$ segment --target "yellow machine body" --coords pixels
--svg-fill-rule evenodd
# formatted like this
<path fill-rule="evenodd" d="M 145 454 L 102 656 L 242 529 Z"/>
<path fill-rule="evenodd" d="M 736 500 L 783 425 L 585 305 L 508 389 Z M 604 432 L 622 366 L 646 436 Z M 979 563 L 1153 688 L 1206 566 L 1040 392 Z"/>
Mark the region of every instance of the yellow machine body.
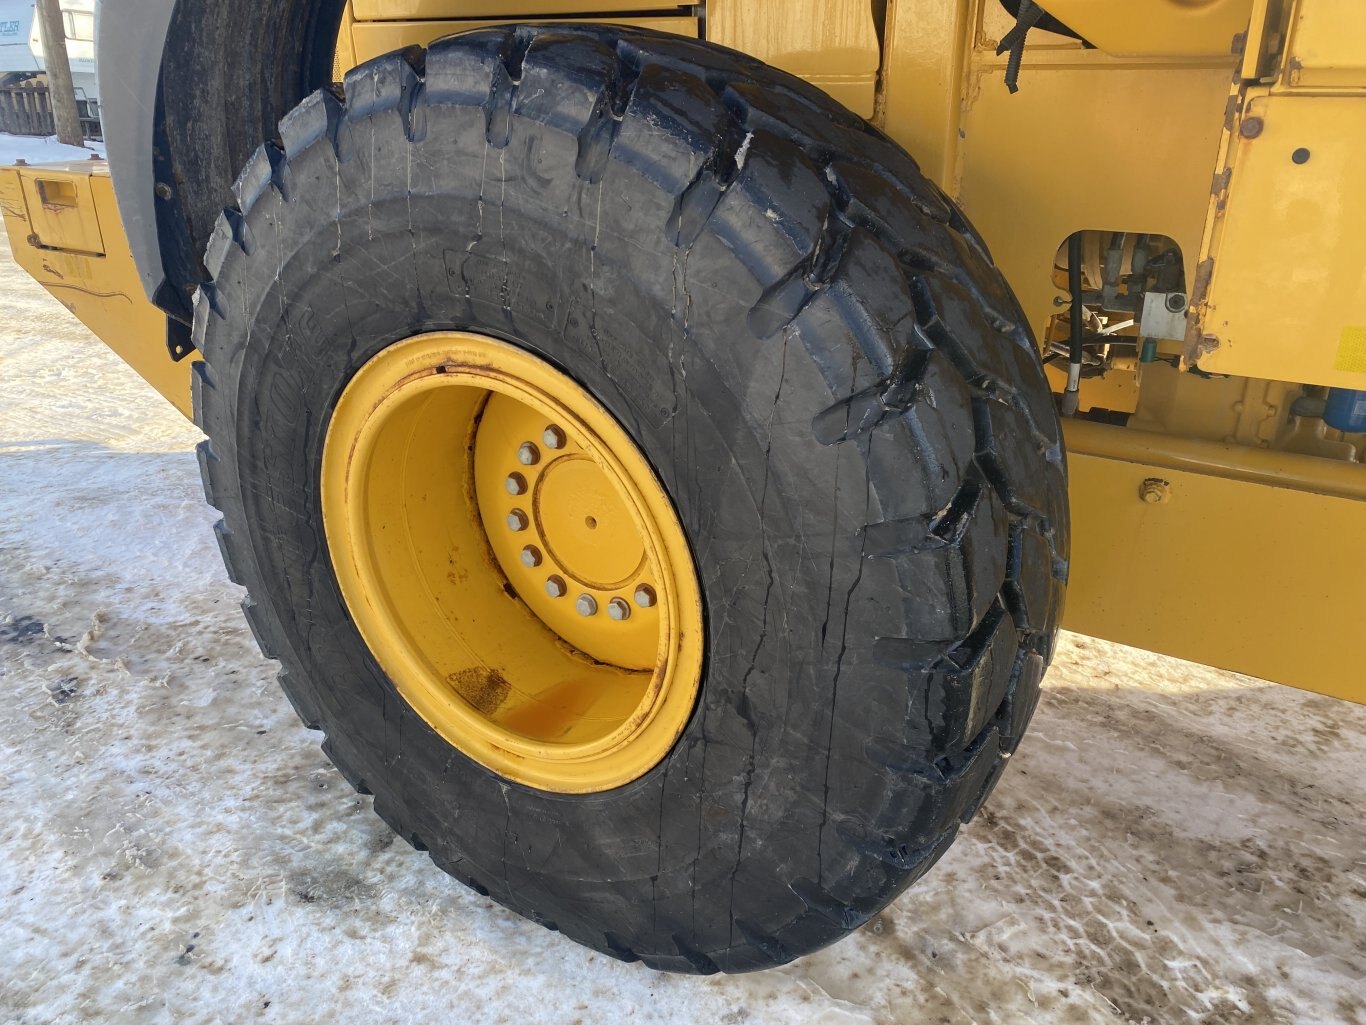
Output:
<path fill-rule="evenodd" d="M 0 208 L 16 262 L 187 417 L 191 415 L 190 382 L 191 358 L 173 363 L 166 348 L 166 316 L 145 298 L 122 226 L 106 165 L 101 160 L 36 167 L 0 167 Z"/>
<path fill-rule="evenodd" d="M 1074 545 L 1065 627 L 1348 699 L 1366 702 L 1366 679 L 1349 639 L 1366 619 L 1359 579 L 1366 557 L 1366 435 L 1342 433 L 1296 411 L 1330 387 L 1366 390 L 1366 135 L 1366 39 L 1358 0 L 1045 0 L 1046 11 L 1089 42 L 1036 29 L 1028 37 L 1016 94 L 1003 83 L 1009 58 L 996 51 L 1016 22 L 997 0 L 710 0 L 703 8 L 647 0 L 351 0 L 338 41 L 336 73 L 390 50 L 469 28 L 510 20 L 592 20 L 648 26 L 737 48 L 819 85 L 903 144 L 980 229 L 1045 347 L 1066 339 L 1066 240 L 1083 232 L 1088 276 L 1104 263 L 1100 240 L 1122 233 L 1166 240 L 1183 258 L 1184 331 L 1155 340 L 1153 360 L 1116 356 L 1080 384 L 1079 416 L 1066 422 Z M 143 300 L 103 173 L 84 167 L 0 170 L 0 198 L 17 259 L 177 406 L 188 409 L 188 366 L 166 357 L 164 317 Z M 1065 377 L 1051 364 L 1049 375 L 1060 392 Z"/>

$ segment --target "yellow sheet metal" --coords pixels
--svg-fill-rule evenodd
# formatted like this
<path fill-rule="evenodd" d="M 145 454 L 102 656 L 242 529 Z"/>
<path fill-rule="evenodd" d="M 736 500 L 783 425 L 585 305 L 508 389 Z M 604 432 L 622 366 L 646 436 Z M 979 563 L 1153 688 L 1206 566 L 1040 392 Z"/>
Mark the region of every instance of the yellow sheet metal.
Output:
<path fill-rule="evenodd" d="M 355 22 L 351 27 L 352 56 L 356 64 L 410 45 L 427 45 L 439 38 L 458 32 L 489 27 L 504 23 L 497 19 L 444 20 Z M 657 16 L 637 17 L 623 16 L 598 19 L 612 24 L 649 28 L 694 38 L 699 34 L 698 18 Z M 537 17 L 536 21 L 553 21 L 557 19 Z"/>
<path fill-rule="evenodd" d="M 1226 457 L 1221 467 L 1212 450 L 1174 461 L 1161 450 L 1171 439 L 1156 437 L 1147 455 L 1128 446 L 1138 432 L 1082 422 L 1068 422 L 1067 434 L 1073 531 L 1072 567 L 1064 623 L 1068 629 L 1366 704 L 1366 678 L 1355 642 L 1363 620 L 1357 575 L 1366 562 L 1366 473 L 1353 466 L 1361 479 L 1356 497 L 1324 494 L 1271 467 L 1251 478 L 1210 473 L 1211 466 L 1225 474 L 1237 472 Z M 1146 480 L 1165 482 L 1165 501 L 1144 501 L 1141 492 Z M 1299 464 L 1301 479 L 1319 459 L 1280 456 Z"/>
<path fill-rule="evenodd" d="M 1348 89 L 1360 92 L 1366 85 L 1366 10 L 1360 0 L 1315 0 L 1297 6 L 1291 21 L 1285 84 L 1295 89 L 1312 90 L 1331 90 Z"/>
<path fill-rule="evenodd" d="M 475 19 L 484 18 L 500 20 L 578 15 L 588 12 L 602 13 L 679 10 L 691 6 L 665 0 L 353 0 L 351 5 L 356 20 L 386 20 Z"/>
<path fill-rule="evenodd" d="M 706 39 L 747 53 L 815 84 L 856 113 L 866 117 L 873 115 L 880 58 L 880 51 L 871 0 L 710 0 L 707 6 Z"/>
<path fill-rule="evenodd" d="M 1047 0 L 1045 5 L 1048 12 L 1099 49 L 1116 56 L 1186 56 L 1223 57 L 1234 53 L 1235 36 L 1247 29 L 1252 0 L 1088 0 Z"/>
<path fill-rule="evenodd" d="M 0 208 L 16 262 L 187 417 L 191 417 L 190 368 L 198 354 L 174 364 L 166 351 L 166 317 L 146 299 L 123 231 L 105 163 L 90 162 L 22 168 L 0 167 Z M 43 197 L 70 200 L 70 204 L 45 203 Z"/>
<path fill-rule="evenodd" d="M 46 174 L 41 168 L 18 175 L 34 241 L 45 248 L 70 250 L 100 256 L 106 252 L 91 193 L 90 177 L 82 173 L 68 173 L 55 170 Z"/>
<path fill-rule="evenodd" d="M 1012 96 L 1004 85 L 1005 58 L 994 54 L 998 41 L 1014 22 L 995 0 L 899 0 L 890 12 L 884 94 L 885 130 L 919 160 L 923 169 L 963 205 L 1019 296 L 1032 325 L 1039 334 L 1057 310 L 1053 300 L 1061 294 L 1052 280 L 1054 257 L 1067 236 L 1078 230 L 1147 232 L 1172 237 L 1187 256 L 1188 274 L 1200 247 L 1235 58 L 1119 58 L 1043 32 L 1028 50 L 1018 92 Z"/>
<path fill-rule="evenodd" d="M 881 54 L 871 0 L 711 0 L 706 9 L 706 39 L 756 57 L 816 84 L 857 114 L 873 115 Z M 346 17 L 355 64 L 412 43 L 422 45 L 449 33 L 515 20 L 548 20 L 587 21 L 652 28 L 697 38 L 703 26 L 694 6 L 635 0 L 528 0 L 521 2 L 478 0 L 468 3 L 451 0 L 354 0 Z"/>
<path fill-rule="evenodd" d="M 1366 328 L 1366 193 L 1361 184 L 1366 162 L 1366 98 L 1259 92 L 1249 97 L 1241 125 L 1256 124 L 1256 135 L 1236 130 L 1230 144 L 1231 176 L 1226 190 L 1216 200 L 1206 257 L 1212 272 L 1193 353 L 1205 371 L 1366 390 L 1366 367 L 1352 357 L 1354 332 Z"/>

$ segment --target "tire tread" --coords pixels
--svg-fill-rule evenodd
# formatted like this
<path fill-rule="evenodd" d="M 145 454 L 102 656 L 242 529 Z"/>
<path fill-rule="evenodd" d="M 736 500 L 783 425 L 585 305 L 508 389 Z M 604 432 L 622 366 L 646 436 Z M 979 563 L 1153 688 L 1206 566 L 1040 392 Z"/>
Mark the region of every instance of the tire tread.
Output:
<path fill-rule="evenodd" d="M 788 182 L 767 181 L 774 189 L 803 188 L 822 209 L 796 249 L 785 235 L 754 246 L 753 275 L 763 288 L 747 324 L 758 340 L 797 331 L 819 302 L 855 303 L 864 260 L 896 268 L 913 316 L 897 321 L 843 314 L 880 376 L 816 414 L 809 429 L 821 445 L 867 447 L 894 430 L 918 463 L 939 473 L 941 504 L 923 514 L 864 524 L 865 557 L 890 560 L 906 601 L 931 578 L 943 589 L 944 612 L 906 637 L 881 637 L 873 654 L 906 674 L 909 707 L 924 715 L 918 732 L 870 738 L 864 750 L 871 769 L 899 776 L 924 799 L 911 823 L 891 804 L 865 821 L 839 820 L 833 830 L 849 848 L 894 875 L 897 890 L 929 869 L 994 785 L 1032 713 L 1054 634 L 1067 571 L 1065 473 L 1059 434 L 1029 330 L 976 230 L 904 153 L 878 132 L 800 82 L 740 55 L 640 31 L 522 26 L 485 30 L 376 59 L 347 74 L 344 100 L 326 90 L 305 100 L 247 162 L 209 243 L 204 262 L 210 276 L 196 303 L 193 338 L 207 360 L 195 386 L 196 420 L 205 430 L 236 415 L 233 351 L 222 351 L 209 322 L 228 316 L 229 290 L 218 283 L 254 253 L 255 224 L 269 205 L 298 201 L 293 166 L 322 146 L 334 163 L 354 159 L 352 133 L 372 119 L 397 119 L 409 141 L 423 138 L 429 105 L 478 106 L 489 147 L 508 147 L 526 74 L 559 77 L 588 91 L 573 127 L 579 179 L 596 183 L 622 154 L 618 139 L 640 113 L 644 84 L 663 74 L 690 76 L 714 92 L 721 115 L 693 171 L 670 198 L 672 211 L 659 228 L 679 250 L 689 250 L 717 226 L 743 180 L 770 174 L 762 158 L 785 153 Z M 700 951 L 673 935 L 674 955 L 637 950 L 610 932 L 592 945 L 618 958 L 702 974 L 781 963 L 866 921 L 877 909 L 866 899 L 831 893 L 817 880 L 799 878 L 790 884 L 801 913 L 783 924 L 735 920 L 728 949 Z M 244 584 L 260 578 L 245 531 L 233 527 L 240 483 L 226 479 L 218 440 L 200 445 L 199 460 L 207 499 L 225 515 L 214 528 L 231 579 Z M 309 729 L 324 721 L 319 709 L 291 679 L 304 663 L 289 647 L 268 604 L 248 597 L 242 609 L 263 653 L 282 662 L 280 683 Z M 376 812 L 418 850 L 427 849 L 401 807 L 376 799 Z M 601 57 L 574 64 L 574 76 L 542 56 L 555 45 L 579 45 Z M 358 793 L 370 791 L 330 737 L 322 747 Z M 894 216 L 878 214 L 864 193 L 889 188 L 904 200 Z M 436 864 L 485 895 L 490 889 L 436 852 Z M 927 762 L 926 746 L 946 754 Z"/>

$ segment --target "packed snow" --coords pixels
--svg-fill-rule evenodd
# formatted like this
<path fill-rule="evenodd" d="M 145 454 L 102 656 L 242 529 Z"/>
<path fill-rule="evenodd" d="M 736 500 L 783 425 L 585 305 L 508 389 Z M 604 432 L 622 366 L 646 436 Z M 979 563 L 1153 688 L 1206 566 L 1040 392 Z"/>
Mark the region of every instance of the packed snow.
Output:
<path fill-rule="evenodd" d="M 258 655 L 220 563 L 192 449 L 200 435 L 14 265 L 0 242 L 0 701 L 0 1021 L 19 1023 L 463 1022 L 570 1023 L 1063 1023 L 1362 1023 L 1366 1018 L 1366 772 L 1366 708 L 1078 636 L 1065 636 L 1031 732 L 988 805 L 929 876 L 851 939 L 781 969 L 746 977 L 672 978 L 594 954 L 467 891 L 395 838 L 327 762 L 274 683 L 275 666 Z"/>
<path fill-rule="evenodd" d="M 75 147 L 61 144 L 56 137 L 24 136 L 0 132 L 0 166 L 11 166 L 21 159 L 32 165 L 50 163 L 87 160 L 93 156 L 104 157 L 105 151 L 103 142 L 87 140 L 84 147 Z"/>

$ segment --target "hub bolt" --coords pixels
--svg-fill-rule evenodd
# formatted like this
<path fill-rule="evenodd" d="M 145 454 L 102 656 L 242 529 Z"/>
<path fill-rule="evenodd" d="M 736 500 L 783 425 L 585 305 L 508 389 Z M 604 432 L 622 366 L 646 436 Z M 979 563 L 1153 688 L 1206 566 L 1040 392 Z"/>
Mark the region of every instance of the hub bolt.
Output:
<path fill-rule="evenodd" d="M 588 594 L 581 594 L 578 598 L 575 605 L 576 609 L 581 616 L 589 617 L 595 615 L 598 610 L 597 602 L 594 597 Z"/>
<path fill-rule="evenodd" d="M 656 594 L 653 588 L 645 583 L 637 587 L 634 594 L 635 603 L 642 608 L 650 608 L 654 606 L 656 602 Z"/>
<path fill-rule="evenodd" d="M 553 450 L 562 448 L 565 444 L 566 438 L 564 431 L 558 425 L 549 425 L 543 433 L 542 440 L 546 447 Z"/>
<path fill-rule="evenodd" d="M 623 599 L 618 597 L 614 597 L 609 601 L 608 608 L 608 614 L 611 619 L 615 621 L 623 621 L 629 618 L 631 611 L 629 604 Z"/>
<path fill-rule="evenodd" d="M 519 473 L 513 473 L 508 476 L 505 481 L 505 487 L 509 494 L 517 496 L 527 493 L 527 483 L 525 478 Z"/>
<path fill-rule="evenodd" d="M 506 521 L 509 528 L 514 531 L 523 531 L 528 527 L 529 521 L 526 513 L 519 509 L 514 509 L 507 517 Z"/>
<path fill-rule="evenodd" d="M 558 576 L 552 576 L 547 579 L 545 586 L 546 592 L 553 598 L 563 597 L 567 589 L 564 580 Z"/>
<path fill-rule="evenodd" d="M 529 466 L 534 465 L 539 462 L 540 456 L 539 451 L 533 443 L 529 442 L 525 442 L 518 448 L 518 459 L 521 464 Z"/>
<path fill-rule="evenodd" d="M 526 546 L 522 551 L 520 556 L 522 564 L 529 568 L 534 568 L 540 565 L 543 560 L 541 554 L 537 548 L 533 546 Z"/>

